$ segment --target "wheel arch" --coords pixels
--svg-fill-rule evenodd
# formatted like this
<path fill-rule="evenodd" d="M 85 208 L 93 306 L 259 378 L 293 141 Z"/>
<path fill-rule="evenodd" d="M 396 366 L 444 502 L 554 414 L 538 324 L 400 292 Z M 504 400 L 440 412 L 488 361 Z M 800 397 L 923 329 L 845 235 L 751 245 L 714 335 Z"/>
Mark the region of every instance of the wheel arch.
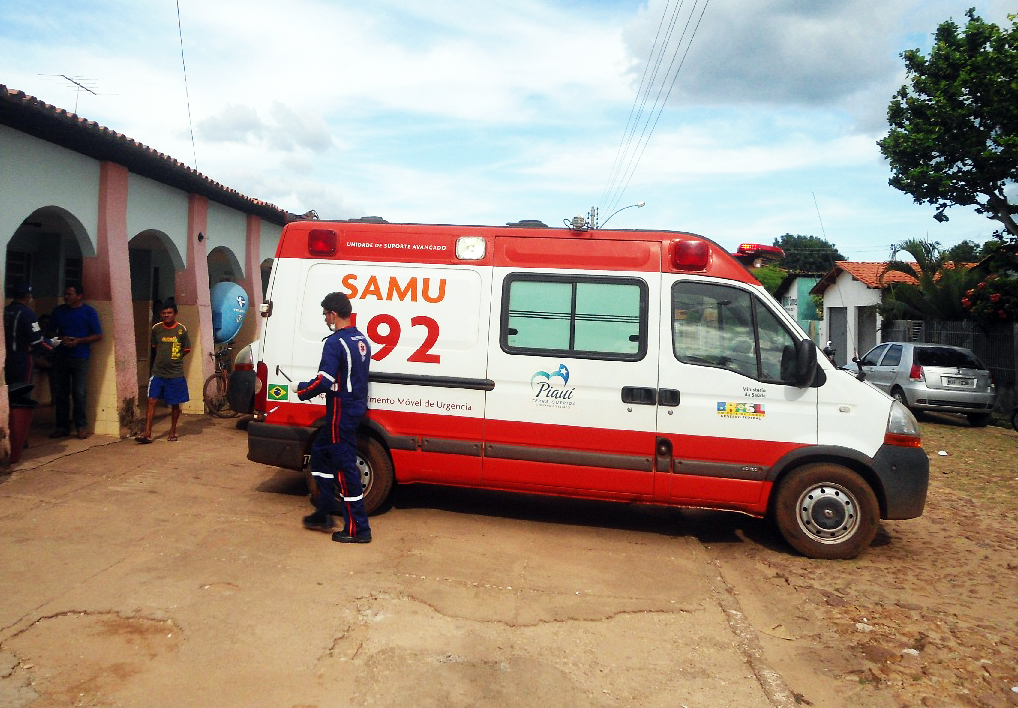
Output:
<path fill-rule="evenodd" d="M 780 459 L 770 470 L 767 479 L 772 482 L 774 490 L 792 472 L 807 465 L 818 463 L 827 463 L 840 465 L 858 474 L 869 485 L 877 499 L 882 519 L 887 518 L 888 508 L 886 491 L 882 482 L 874 467 L 872 458 L 856 450 L 835 446 L 812 446 L 792 451 Z M 768 502 L 768 514 L 772 513 L 777 494 L 772 493 Z"/>

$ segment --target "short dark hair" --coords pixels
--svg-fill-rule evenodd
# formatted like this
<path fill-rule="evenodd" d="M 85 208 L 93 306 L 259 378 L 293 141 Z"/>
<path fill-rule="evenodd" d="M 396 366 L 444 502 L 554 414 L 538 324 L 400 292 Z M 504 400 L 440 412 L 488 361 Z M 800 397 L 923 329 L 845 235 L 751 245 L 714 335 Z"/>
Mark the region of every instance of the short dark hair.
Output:
<path fill-rule="evenodd" d="M 178 314 L 178 307 L 173 297 L 165 299 L 159 302 L 158 307 L 158 312 L 168 309 L 172 309 L 175 314 Z"/>
<path fill-rule="evenodd" d="M 352 311 L 352 306 L 348 297 L 345 293 L 339 292 L 333 292 L 326 295 L 321 304 L 323 310 L 334 312 L 340 317 L 345 319 L 351 315 Z"/>
<path fill-rule="evenodd" d="M 82 286 L 80 283 L 73 281 L 69 281 L 65 283 L 65 290 L 69 288 L 73 288 L 78 295 L 84 295 L 84 291 Z"/>

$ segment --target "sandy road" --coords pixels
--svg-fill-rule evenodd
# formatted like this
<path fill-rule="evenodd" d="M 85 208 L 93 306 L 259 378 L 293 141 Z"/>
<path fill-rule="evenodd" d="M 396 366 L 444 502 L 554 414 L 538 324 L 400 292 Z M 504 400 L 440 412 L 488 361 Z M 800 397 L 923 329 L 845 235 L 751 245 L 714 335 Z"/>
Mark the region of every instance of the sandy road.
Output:
<path fill-rule="evenodd" d="M 373 519 L 374 543 L 353 547 L 332 543 L 327 535 L 301 530 L 298 519 L 309 510 L 298 476 L 246 462 L 244 436 L 228 422 L 188 416 L 180 442 L 142 446 L 110 439 L 30 448 L 21 466 L 0 483 L 0 531 L 3 574 L 0 593 L 0 706 L 621 706 L 908 706 L 890 683 L 870 678 L 874 660 L 858 642 L 844 641 L 831 614 L 839 585 L 823 586 L 848 564 L 810 562 L 793 554 L 763 522 L 738 515 L 565 501 L 422 487 L 399 491 L 392 509 Z M 908 539 L 897 542 L 898 522 L 865 559 L 880 571 L 888 548 L 909 552 Z M 841 610 L 856 598 L 843 593 Z"/>

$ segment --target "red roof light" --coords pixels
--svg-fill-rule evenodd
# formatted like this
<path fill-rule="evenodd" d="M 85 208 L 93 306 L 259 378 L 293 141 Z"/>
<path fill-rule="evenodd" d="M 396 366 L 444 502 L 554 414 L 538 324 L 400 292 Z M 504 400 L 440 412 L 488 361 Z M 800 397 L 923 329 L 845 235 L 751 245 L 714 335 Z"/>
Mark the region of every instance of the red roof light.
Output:
<path fill-rule="evenodd" d="M 336 232 L 330 229 L 311 229 L 308 235 L 308 250 L 310 255 L 323 256 L 331 256 L 336 253 L 337 243 L 337 236 Z"/>

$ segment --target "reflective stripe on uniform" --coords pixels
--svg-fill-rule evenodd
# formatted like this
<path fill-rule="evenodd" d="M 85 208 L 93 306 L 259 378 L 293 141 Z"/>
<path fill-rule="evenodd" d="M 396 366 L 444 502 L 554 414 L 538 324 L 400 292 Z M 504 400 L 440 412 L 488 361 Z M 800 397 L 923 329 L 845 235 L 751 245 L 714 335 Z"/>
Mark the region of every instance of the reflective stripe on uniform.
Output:
<path fill-rule="evenodd" d="M 345 340 L 341 338 L 339 341 L 346 353 L 347 367 L 346 377 L 347 391 L 352 393 L 352 365 L 353 363 L 350 351 Z"/>
<path fill-rule="evenodd" d="M 333 479 L 337 478 L 335 474 L 327 473 L 323 472 L 311 471 L 312 476 L 320 477 L 328 479 Z"/>
<path fill-rule="evenodd" d="M 324 371 L 320 370 L 317 374 L 324 377 L 330 381 L 334 383 L 335 383 L 335 378 L 331 375 Z"/>
<path fill-rule="evenodd" d="M 348 497 L 344 496 L 343 499 L 344 502 L 352 502 L 359 501 L 363 500 L 364 496 L 363 494 L 353 497 Z"/>

